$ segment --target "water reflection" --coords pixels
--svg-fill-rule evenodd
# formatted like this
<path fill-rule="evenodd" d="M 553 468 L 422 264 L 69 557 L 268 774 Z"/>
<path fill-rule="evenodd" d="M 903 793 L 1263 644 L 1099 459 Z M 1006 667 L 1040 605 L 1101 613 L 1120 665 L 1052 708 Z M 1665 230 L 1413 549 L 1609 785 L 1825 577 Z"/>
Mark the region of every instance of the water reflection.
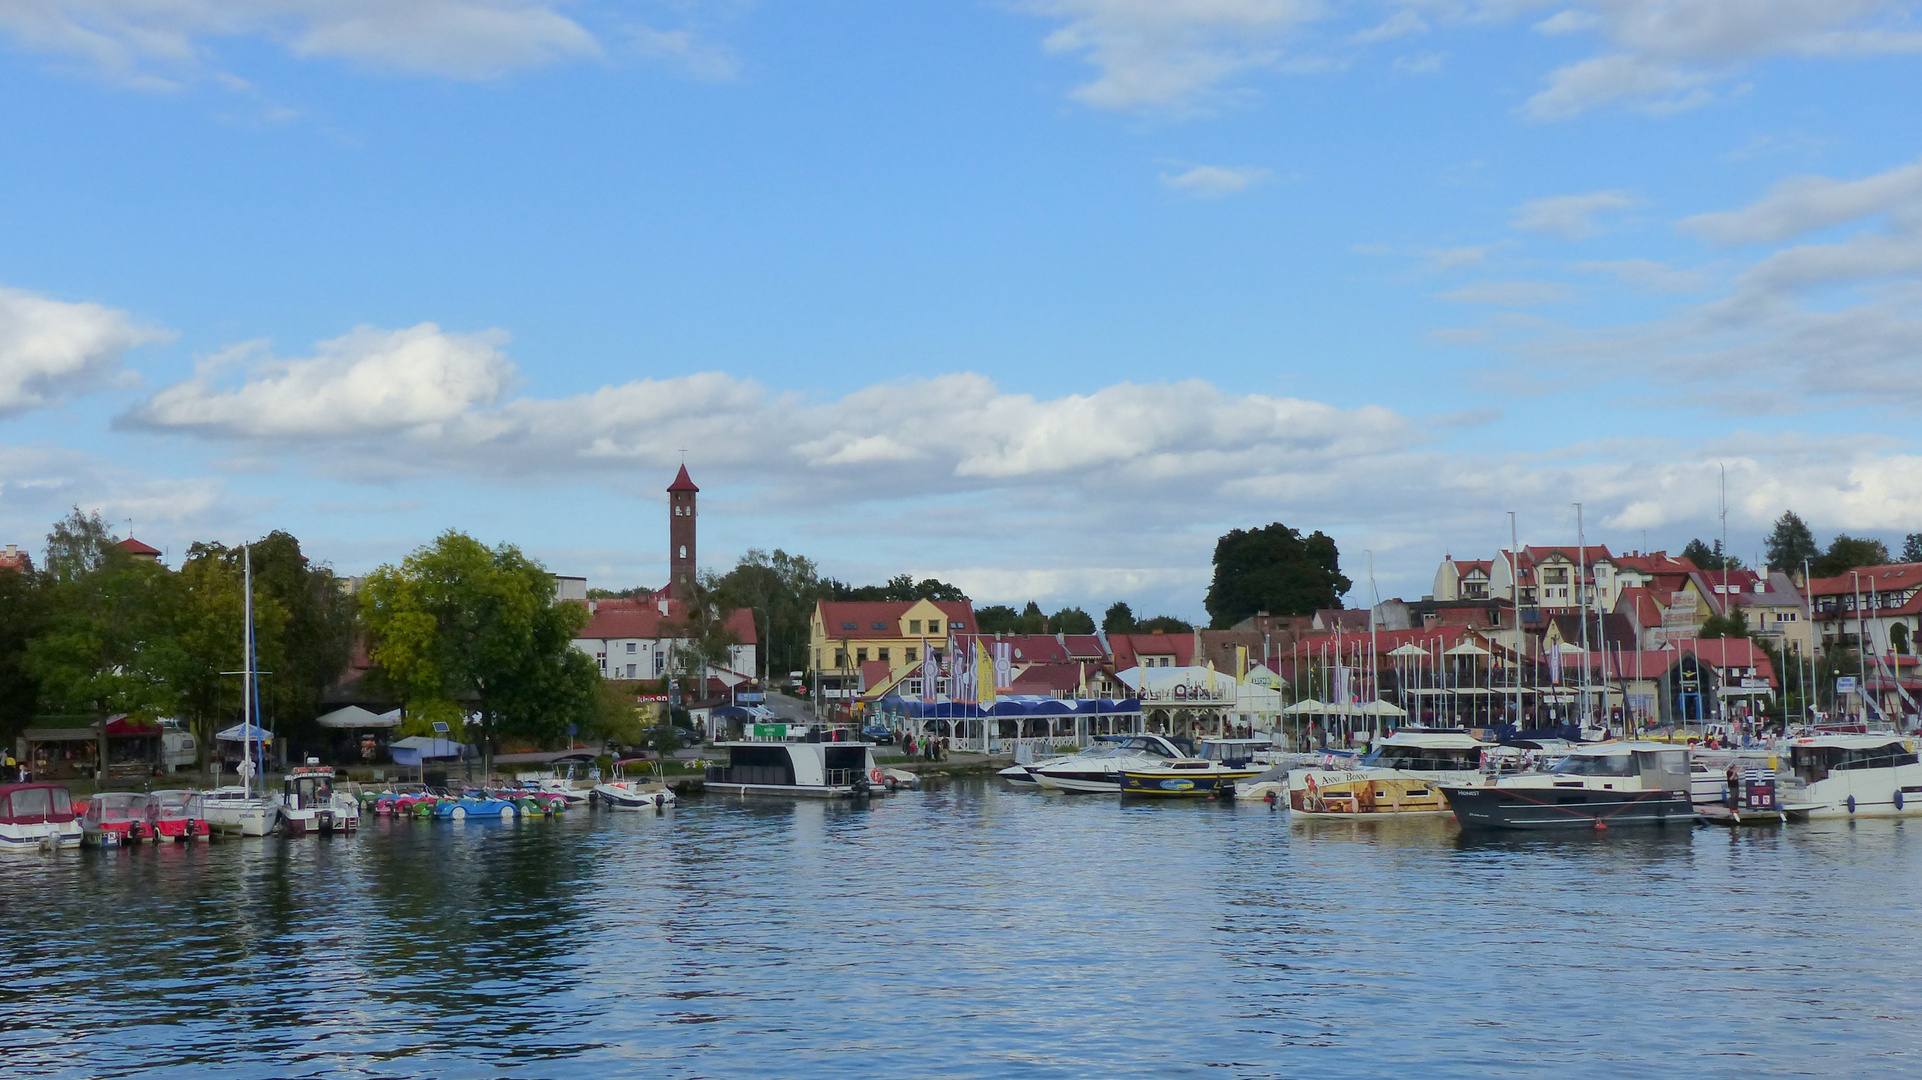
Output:
<path fill-rule="evenodd" d="M 865 1071 L 972 1076 L 1393 1074 L 1452 1076 L 1657 1073 L 1914 1075 L 1919 1046 L 1907 1003 L 1922 921 L 1913 885 L 1918 834 L 1908 822 L 1839 822 L 1756 830 L 1619 830 L 1563 836 L 1463 834 L 1448 821 L 1298 822 L 1259 803 L 1146 803 L 1004 791 L 987 783 L 961 783 L 862 805 L 694 800 L 667 814 L 585 814 L 510 824 L 370 820 L 361 836 L 27 856 L 0 861 L 0 901 L 9 915 L 9 979 L 0 986 L 0 1054 L 19 1075 L 552 1077 L 556 1075 L 809 1076 Z"/>

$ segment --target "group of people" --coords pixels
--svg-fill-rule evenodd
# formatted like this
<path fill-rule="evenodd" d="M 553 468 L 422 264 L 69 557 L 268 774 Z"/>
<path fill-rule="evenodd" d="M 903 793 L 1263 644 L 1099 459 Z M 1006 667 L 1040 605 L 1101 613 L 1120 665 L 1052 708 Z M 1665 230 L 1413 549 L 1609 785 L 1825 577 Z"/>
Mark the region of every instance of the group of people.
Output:
<path fill-rule="evenodd" d="M 910 756 L 914 756 L 918 753 L 923 760 L 932 761 L 946 760 L 950 741 L 946 737 L 924 736 L 918 739 L 910 734 L 903 734 L 901 741 L 902 749 Z"/>

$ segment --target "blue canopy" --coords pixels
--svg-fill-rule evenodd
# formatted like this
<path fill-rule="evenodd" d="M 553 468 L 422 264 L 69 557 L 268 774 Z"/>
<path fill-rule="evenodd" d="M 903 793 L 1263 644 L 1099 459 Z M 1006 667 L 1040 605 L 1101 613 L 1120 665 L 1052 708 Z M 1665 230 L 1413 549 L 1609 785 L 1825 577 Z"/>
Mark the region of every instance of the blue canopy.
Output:
<path fill-rule="evenodd" d="M 1097 715 L 1130 715 L 1142 712 L 1138 699 L 1059 699 L 1036 695 L 1002 696 L 987 708 L 971 703 L 944 702 L 930 703 L 918 699 L 889 696 L 879 703 L 883 711 L 896 715 L 914 718 L 971 719 L 986 717 Z"/>
<path fill-rule="evenodd" d="M 424 736 L 413 736 L 390 744 L 388 750 L 395 764 L 403 766 L 420 766 L 425 760 L 447 758 L 459 758 L 464 756 L 465 745 L 450 740 Z"/>
<path fill-rule="evenodd" d="M 273 734 L 254 724 L 242 723 L 216 733 L 216 739 L 222 741 L 245 741 L 264 742 L 274 738 Z"/>

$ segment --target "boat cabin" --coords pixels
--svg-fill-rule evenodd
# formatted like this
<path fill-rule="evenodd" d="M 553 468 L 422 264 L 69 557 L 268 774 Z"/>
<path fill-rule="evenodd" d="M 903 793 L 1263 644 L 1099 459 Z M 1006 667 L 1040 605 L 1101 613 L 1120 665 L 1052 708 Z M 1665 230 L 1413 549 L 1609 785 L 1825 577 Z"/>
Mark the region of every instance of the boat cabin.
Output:
<path fill-rule="evenodd" d="M 1254 759 L 1256 755 L 1274 749 L 1270 739 L 1203 739 L 1199 759 L 1220 763 L 1233 768 L 1243 768 Z"/>
<path fill-rule="evenodd" d="M 308 765 L 294 768 L 285 775 L 283 783 L 284 798 L 282 803 L 289 809 L 322 809 L 332 807 L 335 770 L 326 766 Z"/>
<path fill-rule="evenodd" d="M 1811 784 L 1827 779 L 1832 772 L 1890 768 L 1918 764 L 1918 757 L 1901 739 L 1891 736 L 1854 735 L 1850 736 L 1825 736 L 1798 740 L 1789 747 L 1792 772 L 1802 784 Z"/>
<path fill-rule="evenodd" d="M 1566 777 L 1573 781 L 1588 777 L 1639 778 L 1642 790 L 1665 790 L 1686 793 L 1691 791 L 1690 756 L 1688 748 L 1659 743 L 1636 743 L 1622 742 L 1579 747 L 1551 771 L 1558 779 Z"/>
<path fill-rule="evenodd" d="M 48 783 L 26 783 L 0 786 L 0 823 L 13 824 L 40 824 L 50 822 L 64 823 L 75 819 L 69 792 L 64 786 Z"/>
<path fill-rule="evenodd" d="M 1385 737 L 1362 764 L 1391 769 L 1424 772 L 1474 771 L 1481 767 L 1484 744 L 1465 732 L 1403 731 Z"/>
<path fill-rule="evenodd" d="M 793 732 L 808 740 L 756 739 L 718 743 L 715 747 L 726 752 L 727 762 L 708 765 L 704 782 L 706 788 L 742 794 L 794 794 L 824 796 L 862 794 L 884 783 L 885 775 L 872 757 L 872 745 L 864 742 L 816 741 L 797 729 Z"/>

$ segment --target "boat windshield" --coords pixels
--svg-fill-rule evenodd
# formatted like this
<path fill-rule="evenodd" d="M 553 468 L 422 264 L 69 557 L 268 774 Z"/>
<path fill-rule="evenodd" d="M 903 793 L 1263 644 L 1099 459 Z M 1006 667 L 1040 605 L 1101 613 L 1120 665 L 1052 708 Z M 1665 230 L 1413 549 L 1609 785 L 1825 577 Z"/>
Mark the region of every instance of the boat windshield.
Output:
<path fill-rule="evenodd" d="M 96 820 L 116 822 L 133 820 L 145 815 L 146 797 L 122 794 L 106 793 L 95 795 L 91 806 Z"/>
<path fill-rule="evenodd" d="M 1560 775 L 1625 777 L 1638 775 L 1632 755 L 1627 752 L 1617 754 L 1595 755 L 1572 755 L 1555 767 L 1552 772 Z"/>
<path fill-rule="evenodd" d="M 200 794 L 187 791 L 169 790 L 158 794 L 161 816 L 169 820 L 188 818 L 197 818 L 204 815 L 203 803 Z"/>
<path fill-rule="evenodd" d="M 1171 752 L 1167 745 L 1156 739 L 1140 738 L 1132 738 L 1124 741 L 1120 746 L 1130 752 L 1137 753 L 1145 753 L 1163 757 L 1177 757 L 1182 755 Z"/>
<path fill-rule="evenodd" d="M 1375 764 L 1388 768 L 1417 771 L 1471 771 L 1479 768 L 1481 760 L 1481 748 L 1442 748 L 1392 745 L 1383 747 Z"/>
<path fill-rule="evenodd" d="M 71 813 L 71 806 L 68 792 L 61 788 L 26 788 L 12 793 L 9 801 L 8 816 L 19 818 Z"/>

